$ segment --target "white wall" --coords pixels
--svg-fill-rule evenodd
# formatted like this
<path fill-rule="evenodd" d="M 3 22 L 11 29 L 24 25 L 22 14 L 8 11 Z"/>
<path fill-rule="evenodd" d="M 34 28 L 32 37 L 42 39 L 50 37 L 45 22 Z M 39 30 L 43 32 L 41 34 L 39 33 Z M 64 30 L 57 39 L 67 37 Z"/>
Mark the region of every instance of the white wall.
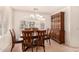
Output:
<path fill-rule="evenodd" d="M 18 31 L 17 36 L 18 39 L 19 37 L 21 32 L 20 31 L 20 24 L 22 20 L 28 21 L 32 21 L 30 18 L 29 20 L 29 16 L 34 13 L 32 12 L 24 11 L 14 10 L 14 17 L 13 15 L 14 19 L 14 27 L 16 31 L 17 33 Z M 36 27 L 40 28 L 40 22 L 44 22 L 45 24 L 45 29 L 48 28 L 52 27 L 51 26 L 51 17 L 50 16 L 52 15 L 46 14 L 38 13 L 41 15 L 45 18 L 47 19 L 44 21 L 39 21 L 33 20 L 35 21 L 36 21 Z"/>
<path fill-rule="evenodd" d="M 70 25 L 70 29 L 71 33 L 70 34 L 71 40 L 70 44 L 71 43 L 70 45 L 75 47 L 79 47 L 79 6 L 75 7 L 77 6 L 73 6 L 72 8 L 71 6 L 71 11 L 69 12 L 71 12 L 70 16 L 71 14 Z"/>
<path fill-rule="evenodd" d="M 1 16 L 2 14 L 2 19 L 1 20 L 3 28 L 2 29 L 2 35 L 0 39 L 0 51 L 10 51 L 11 47 L 11 41 L 12 43 L 10 34 L 9 30 L 12 26 L 11 22 L 12 23 L 11 19 L 12 21 L 12 11 L 10 7 L 3 7 L 2 9 L 2 13 Z"/>

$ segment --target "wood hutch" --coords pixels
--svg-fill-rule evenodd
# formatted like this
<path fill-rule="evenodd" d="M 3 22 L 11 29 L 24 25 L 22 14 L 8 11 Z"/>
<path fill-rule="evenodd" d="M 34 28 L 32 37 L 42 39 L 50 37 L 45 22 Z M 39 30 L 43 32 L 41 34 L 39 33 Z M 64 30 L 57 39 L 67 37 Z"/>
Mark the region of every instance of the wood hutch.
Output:
<path fill-rule="evenodd" d="M 51 16 L 51 27 L 52 35 L 51 33 L 52 39 L 54 39 L 56 41 L 61 44 L 61 43 L 65 43 L 65 39 L 64 35 L 65 37 L 64 24 L 64 12 L 60 12 L 58 13 L 57 13 Z"/>

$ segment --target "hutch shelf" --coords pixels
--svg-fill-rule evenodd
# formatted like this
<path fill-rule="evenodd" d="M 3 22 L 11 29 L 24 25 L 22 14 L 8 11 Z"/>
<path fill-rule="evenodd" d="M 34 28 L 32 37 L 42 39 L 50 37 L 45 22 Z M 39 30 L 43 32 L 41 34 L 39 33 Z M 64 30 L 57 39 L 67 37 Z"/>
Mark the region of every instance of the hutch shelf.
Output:
<path fill-rule="evenodd" d="M 64 27 L 64 12 L 61 12 L 57 13 L 51 16 L 51 24 L 52 36 L 51 34 L 52 38 L 53 39 L 59 43 L 62 44 L 60 43 L 65 43 L 65 37 L 64 39 L 65 34 Z"/>

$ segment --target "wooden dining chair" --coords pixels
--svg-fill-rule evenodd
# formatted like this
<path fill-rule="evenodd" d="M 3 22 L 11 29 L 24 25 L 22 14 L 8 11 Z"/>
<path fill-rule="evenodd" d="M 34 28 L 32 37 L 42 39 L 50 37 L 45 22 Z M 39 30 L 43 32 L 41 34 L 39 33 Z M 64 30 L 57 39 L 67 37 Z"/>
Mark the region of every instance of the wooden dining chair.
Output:
<path fill-rule="evenodd" d="M 32 28 L 26 28 L 23 30 L 32 30 Z"/>
<path fill-rule="evenodd" d="M 46 40 L 47 42 L 48 40 L 50 45 L 51 45 L 51 41 L 50 41 L 51 37 L 51 32 L 48 28 L 46 31 L 45 41 Z"/>
<path fill-rule="evenodd" d="M 14 47 L 16 45 L 14 44 L 21 43 L 23 42 L 23 40 L 18 40 L 16 39 L 16 35 L 14 29 L 12 29 L 11 31 L 10 29 L 10 33 L 12 38 L 12 44 L 11 53 Z"/>
<path fill-rule="evenodd" d="M 32 28 L 35 33 L 38 29 L 39 28 Z"/>
<path fill-rule="evenodd" d="M 34 32 L 30 30 L 24 30 L 23 32 L 22 30 L 23 40 L 23 47 L 22 45 L 23 51 L 27 51 L 30 47 L 32 50 L 33 53 L 33 40 L 32 36 Z"/>
<path fill-rule="evenodd" d="M 45 47 L 44 42 L 46 31 L 47 30 L 38 30 L 37 33 L 38 38 L 37 39 L 37 46 L 36 51 L 38 51 L 38 47 L 40 46 L 43 47 L 44 53 L 45 51 Z"/>

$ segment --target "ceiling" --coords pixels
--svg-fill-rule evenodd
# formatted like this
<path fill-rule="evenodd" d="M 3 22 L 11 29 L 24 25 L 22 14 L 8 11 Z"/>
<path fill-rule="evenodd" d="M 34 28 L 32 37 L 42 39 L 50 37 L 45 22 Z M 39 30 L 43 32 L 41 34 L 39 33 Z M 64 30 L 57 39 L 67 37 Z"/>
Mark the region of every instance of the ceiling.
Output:
<path fill-rule="evenodd" d="M 30 11 L 33 12 L 34 10 L 34 8 L 38 8 L 38 12 L 42 13 L 46 13 L 50 14 L 58 10 L 65 8 L 67 6 L 13 6 L 12 8 L 16 10 L 26 11 Z"/>

